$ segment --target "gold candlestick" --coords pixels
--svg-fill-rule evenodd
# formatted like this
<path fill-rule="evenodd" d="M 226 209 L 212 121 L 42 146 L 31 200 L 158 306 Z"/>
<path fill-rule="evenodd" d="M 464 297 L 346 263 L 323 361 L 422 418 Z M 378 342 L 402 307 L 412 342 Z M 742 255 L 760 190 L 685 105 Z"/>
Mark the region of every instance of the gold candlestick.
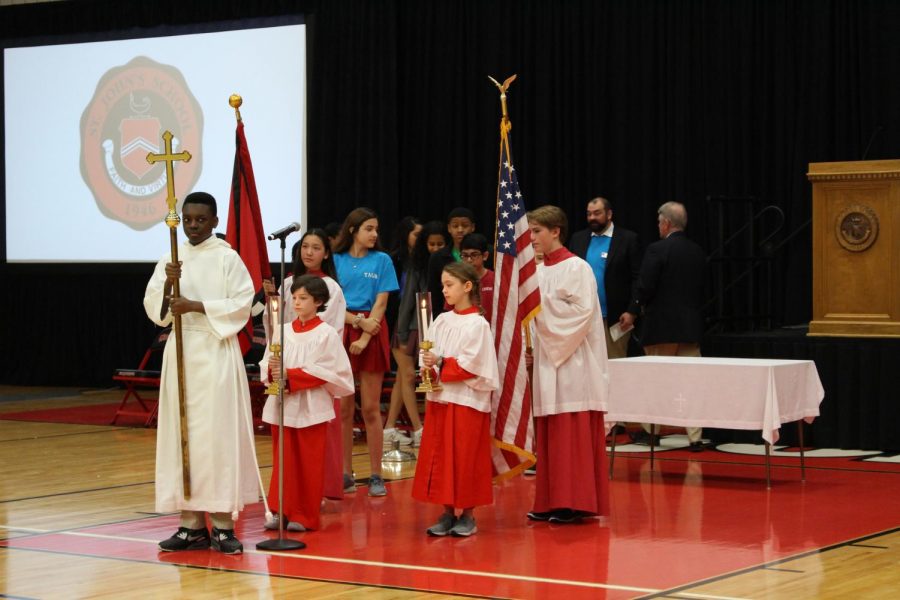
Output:
<path fill-rule="evenodd" d="M 434 392 L 443 390 L 440 383 L 431 379 L 431 369 L 426 367 L 423 371 L 421 383 L 417 386 L 416 391 L 419 392 Z M 433 347 L 433 342 L 426 340 L 420 342 L 419 347 L 424 351 L 430 351 Z"/>
<path fill-rule="evenodd" d="M 265 391 L 266 395 L 279 395 L 281 388 L 281 380 L 272 380 L 268 385 Z M 280 358 L 282 349 L 281 344 L 273 343 L 269 347 L 273 357 Z"/>

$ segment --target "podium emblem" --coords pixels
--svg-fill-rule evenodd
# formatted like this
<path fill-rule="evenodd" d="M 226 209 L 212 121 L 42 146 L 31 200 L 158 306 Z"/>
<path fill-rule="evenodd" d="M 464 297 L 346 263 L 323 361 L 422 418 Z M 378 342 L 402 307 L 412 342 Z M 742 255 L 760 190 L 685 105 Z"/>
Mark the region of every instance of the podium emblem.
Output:
<path fill-rule="evenodd" d="M 853 252 L 860 252 L 866 250 L 873 245 L 877 238 L 879 229 L 879 223 L 876 212 L 868 206 L 856 204 L 847 207 L 840 212 L 836 220 L 836 236 L 840 245 L 847 250 Z"/>

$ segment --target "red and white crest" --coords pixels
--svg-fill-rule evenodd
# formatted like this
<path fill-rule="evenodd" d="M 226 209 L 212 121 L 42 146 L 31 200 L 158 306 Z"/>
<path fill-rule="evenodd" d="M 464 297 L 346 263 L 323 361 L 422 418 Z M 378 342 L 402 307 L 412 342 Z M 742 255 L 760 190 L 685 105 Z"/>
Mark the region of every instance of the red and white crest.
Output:
<path fill-rule="evenodd" d="M 151 164 L 146 160 L 149 153 L 159 154 L 162 150 L 161 132 L 169 130 L 173 135 L 172 148 L 175 153 L 187 149 L 194 157 L 189 163 L 181 162 L 174 165 L 176 198 L 184 198 L 196 183 L 202 170 L 203 113 L 184 77 L 176 67 L 159 63 L 147 57 L 137 56 L 124 65 L 111 68 L 100 77 L 93 97 L 85 108 L 80 122 L 81 142 L 81 174 L 102 214 L 136 230 L 146 230 L 163 221 L 168 211 L 166 200 L 168 195 L 166 166 L 161 163 Z"/>
<path fill-rule="evenodd" d="M 152 117 L 130 117 L 122 120 L 119 127 L 121 135 L 120 156 L 123 166 L 141 180 L 154 166 L 147 161 L 146 157 L 148 153 L 160 153 L 160 123 L 159 119 Z"/>

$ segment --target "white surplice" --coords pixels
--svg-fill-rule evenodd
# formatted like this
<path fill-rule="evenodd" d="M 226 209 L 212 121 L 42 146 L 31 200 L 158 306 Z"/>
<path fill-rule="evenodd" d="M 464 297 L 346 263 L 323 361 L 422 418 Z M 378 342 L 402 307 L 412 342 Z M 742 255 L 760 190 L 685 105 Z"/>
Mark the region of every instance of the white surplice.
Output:
<path fill-rule="evenodd" d="M 156 512 L 186 510 L 236 514 L 245 504 L 259 501 L 258 469 L 253 439 L 249 389 L 244 362 L 236 335 L 247 323 L 254 294 L 252 280 L 239 255 L 224 241 L 212 236 L 196 246 L 186 242 L 179 247 L 179 260 L 183 262 L 179 289 L 182 297 L 204 303 L 205 314 L 193 312 L 182 315 L 183 344 L 191 485 L 191 500 L 185 500 L 183 491 L 176 350 L 174 334 L 169 337 L 163 355 L 156 456 Z M 164 327 L 172 323 L 171 312 L 160 318 L 165 280 L 165 266 L 171 259 L 167 254 L 157 265 L 145 292 L 144 307 L 151 320 Z"/>
<path fill-rule="evenodd" d="M 539 417 L 563 413 L 586 411 L 606 411 L 609 385 L 605 335 L 594 274 L 587 262 L 575 256 L 571 256 L 551 265 L 539 264 L 537 271 L 541 300 L 541 310 L 534 320 L 534 375 L 533 396 L 534 416 Z"/>
<path fill-rule="evenodd" d="M 320 278 L 326 283 L 329 293 L 329 300 L 326 304 L 324 311 L 318 314 L 319 318 L 333 327 L 342 339 L 345 324 L 346 302 L 340 285 L 332 278 L 326 275 Z M 279 289 L 279 294 L 285 293 L 285 304 L 282 317 L 286 332 L 289 324 L 298 317 L 294 311 L 292 295 L 290 291 L 294 276 L 287 276 L 283 284 Z M 267 337 L 270 340 L 268 317 L 268 305 L 265 311 L 263 321 Z"/>
<path fill-rule="evenodd" d="M 462 314 L 452 311 L 439 314 L 428 330 L 428 337 L 435 343 L 431 352 L 439 356 L 455 358 L 459 366 L 476 376 L 459 382 L 441 382 L 442 391 L 427 393 L 427 399 L 434 402 L 458 404 L 472 408 L 480 412 L 491 413 L 491 392 L 499 388 L 499 378 L 497 362 L 489 323 L 477 312 Z"/>
<path fill-rule="evenodd" d="M 342 342 L 334 328 L 323 321 L 309 331 L 295 332 L 291 323 L 285 324 L 283 346 L 283 359 L 284 369 L 300 368 L 308 374 L 326 381 L 322 386 L 284 394 L 284 423 L 286 427 L 303 428 L 336 419 L 333 398 L 346 396 L 354 393 L 354 381 L 349 359 Z M 277 425 L 279 421 L 278 397 L 269 395 L 263 411 L 263 421 Z M 260 364 L 261 377 L 267 383 L 271 353 L 268 347 Z"/>

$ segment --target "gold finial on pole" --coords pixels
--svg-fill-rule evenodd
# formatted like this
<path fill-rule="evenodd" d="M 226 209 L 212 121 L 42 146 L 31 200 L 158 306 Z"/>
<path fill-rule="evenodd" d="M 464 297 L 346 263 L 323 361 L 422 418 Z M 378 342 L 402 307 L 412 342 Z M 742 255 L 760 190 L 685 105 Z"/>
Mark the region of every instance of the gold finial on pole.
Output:
<path fill-rule="evenodd" d="M 239 108 L 242 104 L 242 97 L 237 94 L 232 94 L 229 98 L 229 105 L 234 108 L 237 121 L 239 122 L 242 120 Z"/>
<path fill-rule="evenodd" d="M 512 82 L 516 79 L 517 75 L 515 74 L 509 77 L 501 84 L 491 76 L 487 77 L 500 91 L 500 95 L 502 115 L 502 125 L 508 132 L 512 125 L 509 123 L 506 100 L 506 93 Z"/>

